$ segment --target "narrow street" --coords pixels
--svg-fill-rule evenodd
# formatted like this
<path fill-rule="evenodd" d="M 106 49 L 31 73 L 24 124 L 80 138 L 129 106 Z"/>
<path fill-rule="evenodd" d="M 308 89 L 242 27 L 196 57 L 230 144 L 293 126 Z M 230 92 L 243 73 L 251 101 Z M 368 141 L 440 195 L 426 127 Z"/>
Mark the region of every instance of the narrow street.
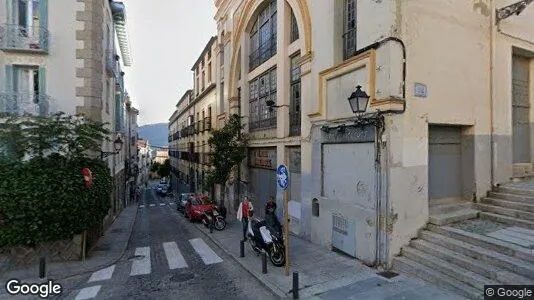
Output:
<path fill-rule="evenodd" d="M 139 210 L 126 253 L 118 263 L 86 276 L 79 285 L 62 299 L 230 299 L 272 299 L 276 298 L 259 282 L 215 245 L 209 241 L 176 210 L 176 205 L 172 200 L 156 195 L 155 190 L 149 186 L 143 198 L 138 204 Z"/>

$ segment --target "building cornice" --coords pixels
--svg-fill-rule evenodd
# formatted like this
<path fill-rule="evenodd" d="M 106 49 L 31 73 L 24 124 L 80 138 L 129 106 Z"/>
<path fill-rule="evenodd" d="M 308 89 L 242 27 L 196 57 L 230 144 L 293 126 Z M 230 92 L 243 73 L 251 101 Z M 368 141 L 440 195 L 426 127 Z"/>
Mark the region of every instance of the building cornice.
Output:
<path fill-rule="evenodd" d="M 216 84 L 215 83 L 211 83 L 206 89 L 191 101 L 191 103 L 184 108 L 183 111 L 179 112 L 178 117 L 179 118 L 192 107 L 203 99 L 205 96 L 216 88 Z"/>
<path fill-rule="evenodd" d="M 212 36 L 201 53 L 197 60 L 191 69 L 191 71 L 194 71 L 197 67 L 208 51 L 209 50 L 211 49 L 213 45 L 217 40 L 217 36 Z"/>

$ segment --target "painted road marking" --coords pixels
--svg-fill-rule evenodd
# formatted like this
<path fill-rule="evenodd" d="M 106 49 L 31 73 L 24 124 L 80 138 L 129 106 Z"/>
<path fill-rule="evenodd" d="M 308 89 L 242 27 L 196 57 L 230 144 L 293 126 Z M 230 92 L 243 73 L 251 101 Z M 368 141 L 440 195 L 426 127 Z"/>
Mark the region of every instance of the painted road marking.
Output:
<path fill-rule="evenodd" d="M 76 300 L 80 300 L 91 299 L 96 297 L 101 287 L 101 285 L 97 285 L 99 286 L 94 286 L 85 288 L 81 290 L 80 291 L 77 295 L 75 299 Z"/>
<path fill-rule="evenodd" d="M 160 206 L 164 206 L 166 204 L 164 203 L 160 203 Z"/>
<path fill-rule="evenodd" d="M 151 272 L 150 248 L 151 247 L 137 247 L 135 253 L 136 256 L 141 256 L 140 259 L 133 260 L 133 262 L 131 268 L 130 276 L 150 274 Z"/>
<path fill-rule="evenodd" d="M 156 205 L 154 204 L 150 204 L 150 207 L 154 207 Z"/>
<path fill-rule="evenodd" d="M 204 262 L 206 265 L 218 263 L 223 261 L 204 241 L 200 238 L 190 239 L 189 241 L 194 249 Z"/>
<path fill-rule="evenodd" d="M 144 208 L 146 206 L 144 205 L 140 205 L 139 208 Z"/>
<path fill-rule="evenodd" d="M 163 243 L 163 246 L 165 253 L 169 266 L 170 269 L 185 268 L 189 266 L 186 262 L 177 245 L 176 242 L 165 242 L 167 243 Z"/>
<path fill-rule="evenodd" d="M 113 265 L 95 272 L 92 274 L 88 282 L 93 282 L 107 280 L 111 279 L 113 273 L 115 268 L 115 265 Z"/>

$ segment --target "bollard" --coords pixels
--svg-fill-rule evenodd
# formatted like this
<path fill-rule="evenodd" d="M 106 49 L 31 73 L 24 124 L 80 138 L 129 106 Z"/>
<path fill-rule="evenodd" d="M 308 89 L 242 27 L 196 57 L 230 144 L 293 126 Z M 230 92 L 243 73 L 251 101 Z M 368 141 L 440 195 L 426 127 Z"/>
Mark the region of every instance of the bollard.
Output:
<path fill-rule="evenodd" d="M 244 253 L 244 240 L 241 240 L 240 243 L 240 257 L 244 257 L 245 256 Z"/>
<path fill-rule="evenodd" d="M 293 290 L 292 288 L 293 295 L 293 299 L 298 299 L 299 297 L 299 289 L 298 276 L 298 272 L 293 272 Z"/>
<path fill-rule="evenodd" d="M 46 262 L 45 257 L 41 257 L 40 259 L 39 266 L 39 276 L 40 278 L 44 278 L 46 273 Z"/>
<path fill-rule="evenodd" d="M 267 257 L 266 252 L 262 252 L 262 272 L 263 274 L 267 274 Z"/>

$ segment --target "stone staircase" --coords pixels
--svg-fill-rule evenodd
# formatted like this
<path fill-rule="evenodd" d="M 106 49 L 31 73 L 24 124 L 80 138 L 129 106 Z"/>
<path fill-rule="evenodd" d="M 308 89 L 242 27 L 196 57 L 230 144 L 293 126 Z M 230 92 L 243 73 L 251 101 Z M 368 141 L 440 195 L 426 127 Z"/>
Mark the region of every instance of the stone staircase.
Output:
<path fill-rule="evenodd" d="M 481 203 L 475 204 L 476 208 L 482 211 L 480 214 L 481 218 L 488 219 L 507 224 L 520 226 L 531 229 L 534 229 L 534 190 L 530 190 L 525 187 L 526 183 L 495 187 L 493 191 L 488 193 L 488 196 L 482 199 Z"/>
<path fill-rule="evenodd" d="M 534 183 L 532 189 L 519 185 L 509 185 L 497 187 L 477 204 L 450 200 L 440 203 L 433 203 L 430 208 L 429 224 L 419 233 L 418 238 L 413 240 L 401 250 L 401 255 L 393 259 L 393 270 L 415 276 L 470 299 L 484 299 L 483 289 L 484 285 L 499 284 L 534 284 Z"/>

